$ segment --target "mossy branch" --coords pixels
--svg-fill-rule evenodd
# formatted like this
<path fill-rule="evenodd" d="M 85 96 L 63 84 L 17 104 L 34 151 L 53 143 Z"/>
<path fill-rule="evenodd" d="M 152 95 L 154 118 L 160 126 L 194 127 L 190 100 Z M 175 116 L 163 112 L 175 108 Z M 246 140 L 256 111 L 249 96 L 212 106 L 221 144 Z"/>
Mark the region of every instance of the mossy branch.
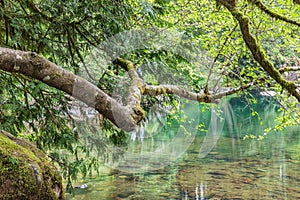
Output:
<path fill-rule="evenodd" d="M 268 15 L 272 17 L 273 18 L 284 21 L 286 22 L 300 27 L 300 23 L 294 20 L 288 18 L 284 16 L 279 14 L 272 11 L 266 6 L 260 1 L 262 0 L 248 0 L 252 3 L 257 6 L 257 7 Z"/>
<path fill-rule="evenodd" d="M 288 67 L 280 68 L 279 71 L 281 74 L 285 72 L 289 72 L 294 71 L 295 72 L 296 71 L 300 71 L 300 66 L 295 66 L 291 67 Z"/>
<path fill-rule="evenodd" d="M 117 58 L 114 62 L 114 64 L 116 64 L 120 66 L 125 70 L 127 71 L 131 80 L 131 81 L 130 85 L 128 89 L 127 104 L 129 106 L 133 109 L 135 115 L 134 118 L 136 122 L 137 123 L 142 120 L 145 116 L 145 112 L 141 106 L 142 93 L 144 92 L 145 84 L 144 82 L 139 76 L 135 69 L 137 69 L 136 68 L 132 62 L 128 60 L 121 58 Z"/>
<path fill-rule="evenodd" d="M 195 101 L 210 103 L 211 101 L 211 97 L 208 92 L 206 94 L 205 92 L 199 93 L 191 92 L 184 89 L 178 86 L 170 85 L 161 85 L 157 86 L 151 85 L 146 85 L 144 94 L 146 95 L 155 96 L 165 94 L 174 94 L 187 99 Z"/>
<path fill-rule="evenodd" d="M 236 88 L 232 88 L 228 89 L 224 92 L 213 94 L 209 91 L 207 86 L 202 92 L 198 93 L 192 92 L 182 88 L 176 85 L 161 85 L 155 86 L 146 84 L 136 71 L 137 67 L 130 61 L 122 58 L 117 58 L 113 63 L 121 66 L 124 70 L 128 71 L 129 76 L 131 79 L 131 84 L 129 88 L 129 94 L 127 98 L 127 102 L 130 107 L 136 108 L 138 112 L 143 112 L 143 110 L 140 106 L 141 99 L 141 95 L 157 96 L 160 95 L 174 94 L 186 99 L 195 101 L 208 103 L 212 103 L 216 102 L 223 97 L 229 95 L 234 94 L 243 90 L 247 89 L 256 83 L 250 83 Z"/>
<path fill-rule="evenodd" d="M 131 131 L 135 129 L 138 122 L 142 120 L 145 116 L 145 112 L 141 106 L 142 95 L 150 95 L 155 96 L 159 95 L 174 94 L 187 99 L 200 102 L 213 103 L 224 96 L 233 94 L 248 88 L 255 83 L 251 83 L 237 88 L 231 88 L 224 92 L 213 94 L 209 91 L 204 91 L 197 93 L 188 91 L 175 85 L 163 85 L 155 86 L 146 84 L 136 71 L 136 66 L 130 61 L 123 59 L 117 59 L 117 63 L 121 65 L 125 69 L 127 69 L 131 82 L 128 90 L 127 105 L 122 105 L 115 100 L 100 89 L 86 80 L 71 73 L 51 62 L 39 56 L 35 53 L 15 50 L 0 47 L 0 70 L 2 70 L 13 73 L 19 73 L 41 81 L 48 85 L 63 91 L 81 101 L 94 108 L 118 127 L 126 131 Z"/>
<path fill-rule="evenodd" d="M 239 23 L 240 29 L 242 33 L 243 37 L 243 39 L 250 50 L 254 58 L 262 67 L 277 83 L 281 85 L 282 88 L 286 90 L 292 95 L 300 102 L 300 95 L 297 91 L 297 87 L 295 83 L 286 80 L 281 77 L 281 73 L 277 70 L 269 60 L 266 55 L 264 51 L 259 44 L 255 38 L 250 32 L 250 21 L 249 17 L 245 15 L 235 6 L 230 4 L 228 1 L 224 0 L 217 0 L 220 4 L 224 5 L 231 13 L 234 17 Z"/>

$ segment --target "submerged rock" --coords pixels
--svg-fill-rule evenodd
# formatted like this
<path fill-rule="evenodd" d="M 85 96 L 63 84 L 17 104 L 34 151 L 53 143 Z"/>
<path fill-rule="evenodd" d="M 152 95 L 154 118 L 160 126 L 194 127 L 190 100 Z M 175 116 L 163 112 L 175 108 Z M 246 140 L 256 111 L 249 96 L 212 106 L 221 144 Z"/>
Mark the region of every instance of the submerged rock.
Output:
<path fill-rule="evenodd" d="M 50 162 L 47 158 L 45 154 L 30 143 L 25 140 L 17 138 L 7 132 L 0 130 L 0 199 L 10 199 L 35 200 L 46 199 L 51 200 L 60 199 L 58 200 L 64 199 L 62 184 L 62 179 L 57 170 Z"/>
<path fill-rule="evenodd" d="M 124 199 L 129 197 L 135 193 L 136 192 L 130 191 L 124 191 L 126 192 L 119 193 L 118 196 L 120 198 L 124 198 Z"/>
<path fill-rule="evenodd" d="M 84 189 L 88 188 L 88 185 L 87 184 L 84 184 L 77 186 L 74 188 L 80 189 Z"/>

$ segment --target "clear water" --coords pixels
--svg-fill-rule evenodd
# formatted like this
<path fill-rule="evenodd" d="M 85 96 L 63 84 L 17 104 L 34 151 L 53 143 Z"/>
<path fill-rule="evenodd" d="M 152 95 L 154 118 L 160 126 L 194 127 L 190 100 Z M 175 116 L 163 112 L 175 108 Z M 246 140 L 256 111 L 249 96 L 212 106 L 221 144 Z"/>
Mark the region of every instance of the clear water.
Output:
<path fill-rule="evenodd" d="M 153 127 L 149 130 L 143 130 L 143 141 L 133 139 L 125 149 L 130 152 L 124 161 L 119 162 L 119 167 L 114 169 L 110 166 L 103 165 L 100 176 L 81 179 L 74 185 L 88 184 L 88 188 L 75 190 L 74 194 L 67 194 L 67 199 L 73 200 L 84 199 L 90 200 L 99 199 L 197 199 L 201 200 L 208 199 L 300 199 L 300 127 L 293 127 L 280 132 L 269 133 L 263 140 L 243 140 L 242 137 L 246 134 L 263 134 L 264 128 L 274 123 L 274 119 L 277 114 L 273 106 L 259 105 L 256 109 L 261 111 L 262 123 L 252 116 L 250 110 L 241 102 L 237 105 L 233 101 L 230 106 L 225 108 L 229 112 L 222 117 L 226 118 L 224 127 L 215 124 L 222 124 L 222 120 L 215 118 L 211 111 L 202 112 L 200 107 L 201 118 L 197 119 L 198 123 L 204 122 L 209 129 L 208 133 L 198 132 L 188 137 L 178 136 L 179 125 L 169 128 L 165 132 L 160 128 L 160 134 L 153 134 Z M 168 150 L 159 153 L 167 154 L 160 157 L 152 153 L 163 148 Z M 144 162 L 153 171 L 139 170 Z M 203 149 L 204 144 L 210 144 L 205 148 L 209 150 L 204 156 Z M 210 138 L 206 137 L 209 132 L 218 132 Z M 187 108 L 186 113 L 194 109 Z M 167 146 L 171 143 L 173 148 Z M 182 147 L 187 144 L 186 149 Z M 151 133 L 151 137 L 146 137 Z M 131 173 L 134 171 L 139 173 Z"/>

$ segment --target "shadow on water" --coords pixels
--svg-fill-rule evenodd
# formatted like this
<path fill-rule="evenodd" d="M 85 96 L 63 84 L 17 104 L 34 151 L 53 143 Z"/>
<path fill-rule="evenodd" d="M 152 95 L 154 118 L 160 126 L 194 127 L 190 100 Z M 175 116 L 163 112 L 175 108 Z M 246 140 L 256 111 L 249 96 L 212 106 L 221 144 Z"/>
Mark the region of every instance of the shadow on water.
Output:
<path fill-rule="evenodd" d="M 282 132 L 271 132 L 262 140 L 242 140 L 246 134 L 260 135 L 264 133 L 265 128 L 274 124 L 274 120 L 277 115 L 276 108 L 272 103 L 257 104 L 255 109 L 260 112 L 263 123 L 252 115 L 251 111 L 247 104 L 233 99 L 227 107 L 224 116 L 225 120 L 223 130 L 215 145 L 211 146 L 207 155 L 201 157 L 201 146 L 206 139 L 206 132 L 198 132 L 193 141 L 183 155 L 169 165 L 153 171 L 133 174 L 109 168 L 103 166 L 102 173 L 99 177 L 93 177 L 80 180 L 77 184 L 87 183 L 88 188 L 75 190 L 75 195 L 68 194 L 67 199 L 87 199 L 91 200 L 96 199 L 197 199 L 201 200 L 208 199 L 300 199 L 300 132 L 299 127 L 293 127 L 286 129 Z M 199 120 L 209 127 L 210 123 L 220 123 L 220 121 L 214 121 L 213 112 L 211 110 L 202 112 Z M 150 141 L 144 140 L 148 148 L 158 142 L 167 141 L 166 136 L 157 134 L 154 139 L 149 137 Z M 213 128 L 218 126 L 210 126 Z"/>

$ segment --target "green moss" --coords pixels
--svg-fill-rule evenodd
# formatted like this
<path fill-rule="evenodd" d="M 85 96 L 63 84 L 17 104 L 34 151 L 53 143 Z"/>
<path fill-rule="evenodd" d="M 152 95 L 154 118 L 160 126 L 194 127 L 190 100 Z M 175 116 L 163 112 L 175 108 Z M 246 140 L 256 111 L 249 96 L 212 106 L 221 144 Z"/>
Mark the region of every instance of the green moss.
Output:
<path fill-rule="evenodd" d="M 266 6 L 265 6 L 261 0 L 254 0 L 250 1 L 250 2 L 255 4 L 258 8 L 273 18 L 278 19 L 276 20 L 281 20 L 294 25 L 300 26 L 300 23 L 294 20 L 290 19 L 287 17 L 283 15 L 281 15 L 277 13 L 272 11 Z"/>
<path fill-rule="evenodd" d="M 33 145 L 24 140 L 18 139 L 0 130 L 0 199 L 63 199 L 62 186 L 62 181 L 60 176 L 44 154 Z"/>
<path fill-rule="evenodd" d="M 253 55 L 255 59 L 270 76 L 286 90 L 300 101 L 300 96 L 296 91 L 295 93 L 296 88 L 295 84 L 282 78 L 280 73 L 269 60 L 265 52 L 255 38 L 250 32 L 250 22 L 249 17 L 245 15 L 239 10 L 235 8 L 231 8 L 230 6 L 226 6 L 226 3 L 222 2 L 229 10 L 232 14 L 238 21 L 243 35 L 243 38 Z M 262 1 L 255 1 L 259 6 L 263 6 L 264 5 L 260 2 Z M 281 19 L 278 17 L 277 15 L 277 19 Z M 264 7 L 260 7 L 261 9 Z"/>

